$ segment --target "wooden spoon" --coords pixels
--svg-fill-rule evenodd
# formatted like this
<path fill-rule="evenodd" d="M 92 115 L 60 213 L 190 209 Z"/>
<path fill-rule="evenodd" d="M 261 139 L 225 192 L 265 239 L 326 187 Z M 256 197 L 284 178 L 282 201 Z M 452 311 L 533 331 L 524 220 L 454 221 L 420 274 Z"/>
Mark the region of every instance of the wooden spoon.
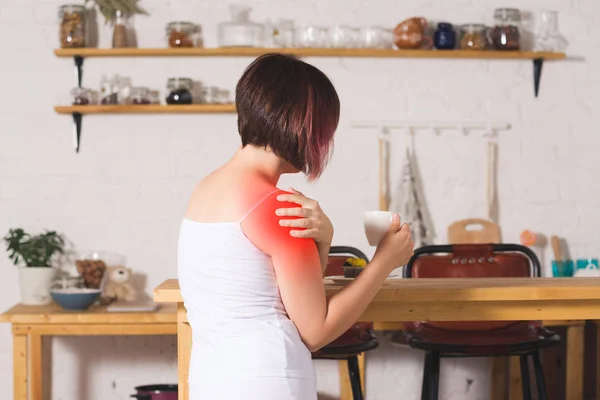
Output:
<path fill-rule="evenodd" d="M 563 260 L 560 246 L 560 242 L 558 237 L 553 235 L 552 237 L 551 235 L 551 244 L 555 260 L 559 261 Z"/>

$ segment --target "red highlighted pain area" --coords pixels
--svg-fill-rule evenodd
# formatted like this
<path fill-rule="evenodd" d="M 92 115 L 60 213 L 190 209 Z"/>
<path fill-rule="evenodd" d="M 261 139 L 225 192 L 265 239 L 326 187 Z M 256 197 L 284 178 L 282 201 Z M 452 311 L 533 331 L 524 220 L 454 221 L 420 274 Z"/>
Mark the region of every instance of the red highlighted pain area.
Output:
<path fill-rule="evenodd" d="M 268 191 L 261 190 L 264 194 L 252 205 L 248 207 L 248 212 L 242 222 L 242 228 L 245 234 L 253 243 L 259 249 L 272 257 L 273 264 L 278 278 L 287 277 L 296 279 L 321 279 L 320 261 L 316 245 L 313 239 L 299 238 L 291 236 L 290 231 L 301 229 L 281 226 L 278 222 L 282 219 L 296 219 L 300 217 L 278 216 L 275 211 L 280 208 L 296 208 L 301 206 L 295 203 L 278 201 L 277 197 L 288 192 L 271 187 Z"/>

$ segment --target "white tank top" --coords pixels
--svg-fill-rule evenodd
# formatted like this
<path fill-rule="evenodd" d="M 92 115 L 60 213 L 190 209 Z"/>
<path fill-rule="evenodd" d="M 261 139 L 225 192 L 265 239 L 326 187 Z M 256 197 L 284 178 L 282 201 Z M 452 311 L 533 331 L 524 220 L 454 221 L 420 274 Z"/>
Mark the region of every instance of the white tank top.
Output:
<path fill-rule="evenodd" d="M 199 385 L 206 381 L 236 377 L 289 377 L 315 380 L 315 375 L 310 352 L 302 341 L 294 324 L 288 317 L 281 300 L 271 258 L 260 250 L 245 236 L 240 223 L 199 223 L 184 218 L 180 230 L 178 248 L 178 275 L 180 287 L 192 332 L 192 351 L 189 373 L 189 386 Z"/>

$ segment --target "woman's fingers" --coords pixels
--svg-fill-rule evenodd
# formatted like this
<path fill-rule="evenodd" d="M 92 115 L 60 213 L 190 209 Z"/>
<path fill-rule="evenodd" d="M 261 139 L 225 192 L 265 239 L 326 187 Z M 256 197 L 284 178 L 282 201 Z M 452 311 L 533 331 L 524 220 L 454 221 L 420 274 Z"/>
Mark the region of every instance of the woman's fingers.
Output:
<path fill-rule="evenodd" d="M 312 228 L 313 226 L 313 221 L 307 218 L 301 218 L 299 219 L 282 219 L 279 221 L 279 225 L 282 226 L 286 227 L 307 228 Z"/>
<path fill-rule="evenodd" d="M 308 206 L 313 208 L 316 203 L 315 201 L 308 198 L 301 194 L 282 194 L 277 197 L 277 200 L 283 202 L 290 202 L 295 203 L 306 207 Z"/>
<path fill-rule="evenodd" d="M 299 207 L 295 208 L 282 208 L 278 209 L 275 211 L 276 215 L 281 216 L 289 216 L 304 217 L 308 217 L 312 215 L 312 211 L 310 209 Z"/>
<path fill-rule="evenodd" d="M 318 239 L 318 230 L 314 229 L 307 229 L 303 230 L 291 230 L 289 235 L 299 238 L 309 238 Z"/>

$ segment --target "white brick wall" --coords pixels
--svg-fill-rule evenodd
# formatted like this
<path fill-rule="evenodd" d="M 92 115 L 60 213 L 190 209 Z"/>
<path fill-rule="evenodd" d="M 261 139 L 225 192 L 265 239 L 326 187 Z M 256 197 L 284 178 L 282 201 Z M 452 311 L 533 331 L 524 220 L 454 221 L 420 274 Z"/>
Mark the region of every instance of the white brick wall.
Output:
<path fill-rule="evenodd" d="M 600 3 L 596 0 L 528 0 L 512 4 L 535 12 L 544 7 L 560 10 L 562 30 L 571 43 L 569 54 L 584 57 L 583 61 L 545 63 L 539 100 L 533 98 L 532 65 L 528 62 L 366 59 L 309 59 L 333 79 L 343 104 L 334 159 L 321 181 L 309 187 L 300 176 L 284 178 L 283 187 L 291 184 L 319 199 L 336 226 L 335 244 L 353 245 L 369 252 L 361 227 L 361 211 L 377 207 L 377 133 L 349 129 L 350 119 L 375 119 L 509 121 L 514 129 L 500 135 L 499 176 L 500 218 L 505 240 L 515 240 L 524 228 L 567 237 L 574 256 L 600 256 L 597 231 L 600 221 L 597 205 L 600 193 L 598 145 L 600 58 L 596 28 L 600 22 Z M 3 50 L 0 107 L 0 234 L 17 225 L 33 231 L 49 228 L 64 232 L 80 249 L 101 248 L 127 254 L 128 265 L 147 277 L 147 291 L 165 279 L 176 276 L 175 249 L 179 220 L 194 183 L 229 157 L 239 142 L 233 115 L 161 116 L 101 116 L 84 118 L 81 154 L 73 153 L 70 117 L 56 115 L 51 107 L 68 101 L 68 92 L 74 84 L 72 60 L 55 58 L 51 52 L 57 45 L 57 0 L 0 0 L 0 36 Z M 176 381 L 174 337 L 152 338 L 54 338 L 52 345 L 53 400 L 126 398 L 135 384 Z M 476 135 L 465 137 L 453 132 L 439 137 L 421 131 L 416 146 L 427 199 L 440 242 L 445 241 L 445 226 L 461 218 L 485 216 L 485 143 Z M 418 15 L 455 22 L 491 22 L 494 7 L 508 5 L 492 1 L 452 0 L 432 2 L 362 1 L 247 1 L 257 22 L 270 17 L 290 17 L 301 23 L 392 26 L 406 17 Z M 163 89 L 167 78 L 180 75 L 232 89 L 250 58 L 131 59 L 87 59 L 83 84 L 97 89 L 102 72 L 114 72 L 133 77 L 134 84 Z M 421 353 L 391 349 L 383 339 L 381 349 L 371 352 L 368 363 L 368 400 L 417 399 L 420 391 Z M 203 25 L 208 47 L 216 44 L 216 22 L 228 18 L 226 6 L 210 1 L 145 0 L 144 5 L 152 15 L 135 20 L 140 47 L 162 46 L 165 22 L 188 18 Z M 487 399 L 489 380 L 486 360 L 443 362 L 441 400 Z M 3 255 L 0 259 L 0 310 L 18 301 L 17 272 Z M 0 324 L 0 386 L 11 390 L 11 339 L 9 326 Z M 338 387 L 335 363 L 318 363 L 320 392 L 336 395 Z M 403 159 L 404 139 L 401 132 L 393 133 L 392 178 L 396 181 Z M 102 46 L 110 41 L 100 20 Z"/>

